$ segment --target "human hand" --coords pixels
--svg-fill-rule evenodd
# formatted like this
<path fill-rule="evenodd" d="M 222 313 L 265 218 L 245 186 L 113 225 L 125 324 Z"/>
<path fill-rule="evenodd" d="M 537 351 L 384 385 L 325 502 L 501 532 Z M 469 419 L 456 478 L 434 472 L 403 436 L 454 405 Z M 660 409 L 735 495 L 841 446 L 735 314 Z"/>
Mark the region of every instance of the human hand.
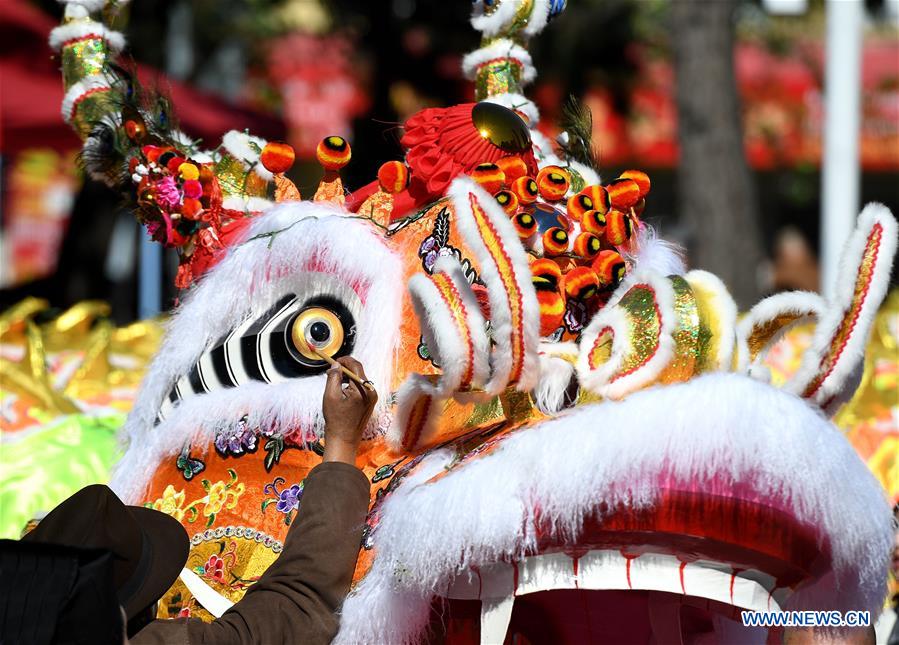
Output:
<path fill-rule="evenodd" d="M 345 463 L 354 464 L 356 455 L 363 431 L 369 420 L 378 398 L 376 391 L 372 388 L 366 387 L 350 379 L 338 367 L 334 366 L 327 371 L 327 379 L 323 401 L 323 414 L 325 422 L 325 445 L 323 461 L 340 461 Z M 367 380 L 362 364 L 350 357 L 336 359 L 344 367 L 358 376 L 363 381 Z"/>

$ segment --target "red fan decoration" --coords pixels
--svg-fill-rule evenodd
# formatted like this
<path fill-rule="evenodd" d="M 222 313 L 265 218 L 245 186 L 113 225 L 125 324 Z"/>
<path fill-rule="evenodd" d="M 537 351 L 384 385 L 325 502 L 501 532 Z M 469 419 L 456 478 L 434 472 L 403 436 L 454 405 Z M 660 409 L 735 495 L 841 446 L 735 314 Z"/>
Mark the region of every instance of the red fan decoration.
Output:
<path fill-rule="evenodd" d="M 460 174 L 469 173 L 479 164 L 496 162 L 503 157 L 517 156 L 525 162 L 529 174 L 536 175 L 537 168 L 531 147 L 527 127 L 518 115 L 504 107 L 493 103 L 468 103 L 445 108 L 428 108 L 412 116 L 405 124 L 405 133 L 400 142 L 407 151 L 406 161 L 412 172 L 413 193 L 419 189 L 432 196 L 442 195 L 453 179 Z"/>

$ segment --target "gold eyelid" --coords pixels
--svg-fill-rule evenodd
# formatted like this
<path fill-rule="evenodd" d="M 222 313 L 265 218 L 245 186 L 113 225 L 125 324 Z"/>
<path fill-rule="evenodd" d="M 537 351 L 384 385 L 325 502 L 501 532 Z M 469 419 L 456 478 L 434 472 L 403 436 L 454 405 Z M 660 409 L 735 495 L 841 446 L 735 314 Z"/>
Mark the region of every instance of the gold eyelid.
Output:
<path fill-rule="evenodd" d="M 329 310 L 321 307 L 311 307 L 299 313 L 291 328 L 291 339 L 296 349 L 304 357 L 314 361 L 321 361 L 321 355 L 332 357 L 340 350 L 344 343 L 345 335 L 342 323 L 336 314 Z M 321 341 L 317 341 L 310 336 L 311 328 L 317 323 L 322 323 L 328 327 L 328 337 Z"/>

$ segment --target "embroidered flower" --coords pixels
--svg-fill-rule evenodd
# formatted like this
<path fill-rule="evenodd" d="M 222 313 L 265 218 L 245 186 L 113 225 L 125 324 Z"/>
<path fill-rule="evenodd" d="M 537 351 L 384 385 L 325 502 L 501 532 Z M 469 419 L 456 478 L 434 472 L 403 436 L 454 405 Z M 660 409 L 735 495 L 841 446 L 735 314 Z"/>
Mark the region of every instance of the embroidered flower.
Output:
<path fill-rule="evenodd" d="M 237 473 L 232 469 L 227 469 L 231 480 L 227 482 L 221 481 L 210 483 L 207 479 L 201 482 L 207 493 L 206 497 L 201 500 L 204 502 L 203 515 L 209 518 L 207 522 L 207 527 L 212 525 L 216 515 L 224 509 L 232 509 L 236 507 L 239 498 L 245 490 L 245 484 L 237 482 Z"/>
<path fill-rule="evenodd" d="M 301 485 L 296 484 L 280 493 L 276 508 L 279 512 L 288 513 L 298 508 L 303 489 Z"/>
<path fill-rule="evenodd" d="M 213 553 L 209 558 L 204 566 L 204 572 L 203 577 L 209 578 L 218 582 L 224 584 L 225 580 L 224 567 L 224 560 Z"/>
<path fill-rule="evenodd" d="M 163 492 L 163 496 L 152 503 L 152 508 L 169 515 L 180 521 L 184 518 L 185 510 L 183 507 L 185 500 L 185 495 L 184 491 L 176 491 L 172 485 L 168 485 Z"/>
<path fill-rule="evenodd" d="M 190 618 L 191 616 L 191 612 L 189 607 L 185 607 L 180 610 L 178 614 L 178 618 Z"/>
<path fill-rule="evenodd" d="M 262 502 L 262 508 L 263 514 L 269 505 L 275 504 L 277 510 L 285 515 L 284 522 L 289 525 L 292 517 L 292 513 L 298 509 L 304 488 L 304 481 L 281 490 L 277 487 L 285 482 L 285 478 L 277 477 L 270 483 L 265 485 L 263 492 L 267 495 L 273 495 Z"/>
<path fill-rule="evenodd" d="M 253 452 L 256 448 L 256 434 L 248 425 L 245 419 L 242 419 L 229 428 L 225 428 L 216 433 L 214 443 L 217 451 L 224 455 L 232 454 L 239 455 L 245 452 Z"/>

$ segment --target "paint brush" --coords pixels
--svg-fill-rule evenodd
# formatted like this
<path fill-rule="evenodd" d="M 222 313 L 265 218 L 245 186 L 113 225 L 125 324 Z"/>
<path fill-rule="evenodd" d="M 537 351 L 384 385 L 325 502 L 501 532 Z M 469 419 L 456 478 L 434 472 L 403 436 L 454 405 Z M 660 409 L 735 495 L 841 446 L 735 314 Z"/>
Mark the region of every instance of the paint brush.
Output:
<path fill-rule="evenodd" d="M 313 347 L 307 343 L 311 351 L 323 360 L 328 363 L 333 367 L 337 367 L 341 371 L 349 378 L 363 387 L 369 390 L 374 390 L 374 387 L 370 380 L 364 380 L 331 357 L 318 351 Z"/>

